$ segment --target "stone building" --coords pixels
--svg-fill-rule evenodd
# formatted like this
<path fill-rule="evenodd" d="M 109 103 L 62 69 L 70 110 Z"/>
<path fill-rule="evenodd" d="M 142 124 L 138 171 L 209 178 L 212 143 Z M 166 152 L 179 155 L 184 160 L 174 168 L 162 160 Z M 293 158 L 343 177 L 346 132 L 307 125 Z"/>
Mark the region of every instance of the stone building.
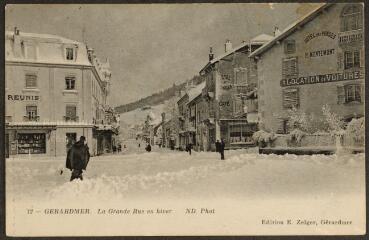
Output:
<path fill-rule="evenodd" d="M 107 107 L 106 99 L 108 94 L 111 76 L 109 62 L 101 62 L 95 55 L 93 49 L 89 48 L 83 43 L 53 35 L 46 34 L 24 33 L 16 29 L 5 33 L 5 61 L 6 133 L 5 137 L 7 143 L 6 150 L 10 155 L 19 154 L 39 154 L 51 156 L 65 155 L 68 148 L 83 134 L 86 138 L 92 154 L 102 153 L 105 148 L 103 144 L 109 145 L 113 127 L 105 120 L 105 111 Z"/>
<path fill-rule="evenodd" d="M 322 117 L 322 105 L 329 105 L 332 111 L 342 117 L 348 122 L 353 118 L 364 116 L 364 84 L 365 80 L 363 10 L 363 4 L 324 4 L 291 25 L 279 35 L 252 53 L 250 57 L 257 61 L 258 81 L 258 94 L 259 116 L 262 122 L 262 128 L 270 132 L 285 134 L 289 132 L 288 125 L 288 110 L 294 107 L 308 114 L 312 114 L 318 117 Z"/>
<path fill-rule="evenodd" d="M 246 42 L 245 42 L 233 49 L 231 43 L 228 39 L 225 44 L 225 53 L 215 58 L 210 48 L 209 61 L 204 68 L 200 71 L 200 75 L 204 78 L 206 83 L 202 93 L 202 97 L 206 103 L 205 111 L 202 116 L 203 120 L 201 129 L 202 139 L 206 139 L 206 145 L 203 150 L 215 150 L 215 140 L 225 139 L 226 148 L 238 148 L 253 144 L 251 137 L 257 128 L 257 67 L 255 61 L 249 58 L 249 54 L 257 49 L 273 38 L 267 34 L 262 34 Z"/>

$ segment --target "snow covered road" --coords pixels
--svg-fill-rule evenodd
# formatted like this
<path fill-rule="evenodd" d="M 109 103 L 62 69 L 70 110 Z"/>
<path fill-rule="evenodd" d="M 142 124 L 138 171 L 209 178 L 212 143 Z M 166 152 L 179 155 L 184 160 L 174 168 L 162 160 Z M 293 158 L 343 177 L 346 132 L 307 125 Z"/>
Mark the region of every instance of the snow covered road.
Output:
<path fill-rule="evenodd" d="M 114 235 L 248 235 L 266 234 L 312 234 L 360 234 L 365 232 L 365 175 L 364 154 L 335 156 L 260 155 L 246 150 L 226 151 L 226 161 L 222 161 L 217 153 L 194 153 L 190 156 L 185 152 L 179 152 L 162 149 L 156 149 L 150 153 L 144 152 L 95 157 L 91 159 L 83 181 L 69 182 L 70 170 L 65 170 L 61 176 L 60 171 L 64 165 L 64 158 L 45 158 L 41 159 L 15 158 L 7 159 L 6 168 L 7 233 L 17 236 L 68 236 L 81 235 L 85 236 Z M 287 219 L 297 220 L 304 219 L 320 223 L 313 227 L 306 225 L 297 225 L 283 226 L 262 224 L 262 220 L 283 221 Z M 65 209 L 88 208 L 89 215 L 48 214 L 55 209 Z M 352 221 L 352 225 L 334 226 L 319 224 L 326 219 Z M 131 214 L 110 214 L 109 211 L 131 211 Z M 189 215 L 186 209 L 197 209 L 198 213 Z M 203 208 L 212 213 L 202 215 Z M 28 213 L 29 208 L 35 210 L 33 214 Z M 147 216 L 147 210 L 156 212 Z M 171 214 L 156 213 L 164 210 Z M 136 210 L 144 214 L 132 214 Z M 99 214 L 105 210 L 107 214 Z"/>
<path fill-rule="evenodd" d="M 90 162 L 83 181 L 69 182 L 70 170 L 63 169 L 64 163 L 64 158 L 44 159 L 7 159 L 7 194 L 17 199 L 34 199 L 50 201 L 54 199 L 68 199 L 77 197 L 104 200 L 118 198 L 123 198 L 163 196 L 188 197 L 219 197 L 226 196 L 252 198 L 257 197 L 262 198 L 270 196 L 287 195 L 336 194 L 352 192 L 360 193 L 364 191 L 364 154 L 338 156 L 334 155 L 328 156 L 322 155 L 306 156 L 286 155 L 282 156 L 274 155 L 261 155 L 254 153 L 248 153 L 244 150 L 230 151 L 226 152 L 227 159 L 223 161 L 219 160 L 219 155 L 215 153 L 194 152 L 190 157 L 189 153 L 161 150 L 157 152 L 93 157 Z M 62 168 L 63 174 L 59 175 Z"/>

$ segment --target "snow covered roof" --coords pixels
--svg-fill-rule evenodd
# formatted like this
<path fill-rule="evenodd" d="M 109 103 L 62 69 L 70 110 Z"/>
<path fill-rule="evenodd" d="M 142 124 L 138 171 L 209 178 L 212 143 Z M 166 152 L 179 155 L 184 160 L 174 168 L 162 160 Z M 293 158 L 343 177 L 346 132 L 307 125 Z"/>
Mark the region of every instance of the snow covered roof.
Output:
<path fill-rule="evenodd" d="M 249 40 L 251 41 L 244 41 L 239 45 L 231 50 L 222 54 L 208 62 L 205 67 L 200 70 L 200 72 L 201 72 L 209 66 L 217 62 L 227 56 L 237 51 L 246 46 L 253 45 L 262 45 L 266 43 L 272 39 L 273 37 L 269 35 L 265 34 L 261 34 L 251 39 Z"/>
<path fill-rule="evenodd" d="M 68 65 L 89 66 L 89 67 L 93 66 L 102 81 L 109 81 L 111 76 L 109 61 L 103 62 L 100 61 L 93 52 L 93 49 L 87 47 L 85 43 L 80 42 L 55 35 L 39 33 L 28 33 L 15 29 L 15 31 L 5 31 L 5 56 L 6 62 L 29 63 L 47 64 Z M 67 59 L 66 53 L 69 48 L 73 49 L 73 55 L 72 59 Z"/>
<path fill-rule="evenodd" d="M 334 4 L 331 3 L 325 3 L 323 4 L 304 16 L 291 24 L 286 28 L 278 35 L 274 37 L 268 42 L 250 54 L 250 57 L 253 57 L 261 55 L 263 53 L 274 46 L 275 43 L 285 38 L 291 34 L 296 30 L 312 20 L 322 11 L 327 8 Z"/>
<path fill-rule="evenodd" d="M 188 103 L 190 103 L 192 101 L 202 93 L 202 89 L 205 87 L 206 83 L 205 81 L 201 83 L 195 87 L 189 90 L 187 94 L 188 94 L 189 98 Z"/>

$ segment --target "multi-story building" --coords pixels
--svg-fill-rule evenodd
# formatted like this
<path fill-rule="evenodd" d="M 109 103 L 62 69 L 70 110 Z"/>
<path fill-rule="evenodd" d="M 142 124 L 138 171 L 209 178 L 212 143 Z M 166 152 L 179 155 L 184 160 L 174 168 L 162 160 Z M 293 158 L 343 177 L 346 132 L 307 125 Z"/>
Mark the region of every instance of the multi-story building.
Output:
<path fill-rule="evenodd" d="M 288 125 L 288 109 L 294 107 L 305 113 L 314 115 L 322 119 L 322 105 L 329 105 L 331 110 L 348 121 L 355 117 L 360 117 L 364 115 L 364 81 L 365 83 L 363 8 L 362 4 L 338 3 L 336 4 L 324 4 L 293 24 L 269 42 L 251 54 L 250 57 L 257 60 L 259 112 L 262 123 L 262 128 L 271 132 L 284 134 L 289 132 Z"/>
<path fill-rule="evenodd" d="M 273 38 L 267 34 L 262 34 L 244 43 L 233 49 L 231 43 L 228 39 L 225 44 L 225 53 L 215 58 L 210 48 L 209 61 L 204 68 L 200 71 L 200 75 L 206 79 L 206 84 L 203 90 L 202 95 L 207 104 L 202 131 L 203 138 L 207 139 L 207 146 L 204 147 L 205 150 L 215 150 L 215 140 L 224 139 L 227 148 L 234 148 L 243 147 L 253 143 L 251 137 L 257 126 L 257 66 L 254 60 L 249 58 L 249 54 L 257 49 Z"/>
<path fill-rule="evenodd" d="M 201 98 L 202 90 L 205 86 L 205 81 L 197 85 L 189 85 L 186 90 L 185 94 L 178 100 L 177 105 L 178 103 L 179 119 L 179 148 L 183 150 L 186 149 L 186 145 L 190 143 L 194 146 L 196 150 L 198 149 L 197 145 L 199 144 L 198 137 L 196 136 L 198 124 L 197 123 L 197 113 L 198 108 L 195 99 Z"/>
<path fill-rule="evenodd" d="M 95 56 L 93 49 L 87 48 L 86 44 L 58 36 L 46 34 L 24 33 L 15 28 L 14 32 L 7 31 L 5 35 L 5 58 L 6 128 L 6 149 L 11 155 L 18 154 L 42 154 L 52 156 L 65 155 L 70 145 L 82 135 L 86 137 L 91 153 L 96 154 L 101 153 L 109 148 L 109 140 L 103 140 L 113 132 L 105 118 L 105 111 L 107 107 L 106 99 L 108 94 L 111 76 L 109 62 L 103 63 Z"/>

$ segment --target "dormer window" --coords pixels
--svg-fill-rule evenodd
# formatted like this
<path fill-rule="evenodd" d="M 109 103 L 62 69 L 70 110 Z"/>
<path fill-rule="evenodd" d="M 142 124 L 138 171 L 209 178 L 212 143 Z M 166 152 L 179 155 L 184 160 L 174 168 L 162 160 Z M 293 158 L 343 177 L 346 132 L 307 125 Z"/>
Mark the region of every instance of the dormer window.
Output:
<path fill-rule="evenodd" d="M 69 60 L 74 60 L 74 56 L 75 58 L 74 53 L 74 49 L 72 48 L 66 48 L 66 59 Z"/>

